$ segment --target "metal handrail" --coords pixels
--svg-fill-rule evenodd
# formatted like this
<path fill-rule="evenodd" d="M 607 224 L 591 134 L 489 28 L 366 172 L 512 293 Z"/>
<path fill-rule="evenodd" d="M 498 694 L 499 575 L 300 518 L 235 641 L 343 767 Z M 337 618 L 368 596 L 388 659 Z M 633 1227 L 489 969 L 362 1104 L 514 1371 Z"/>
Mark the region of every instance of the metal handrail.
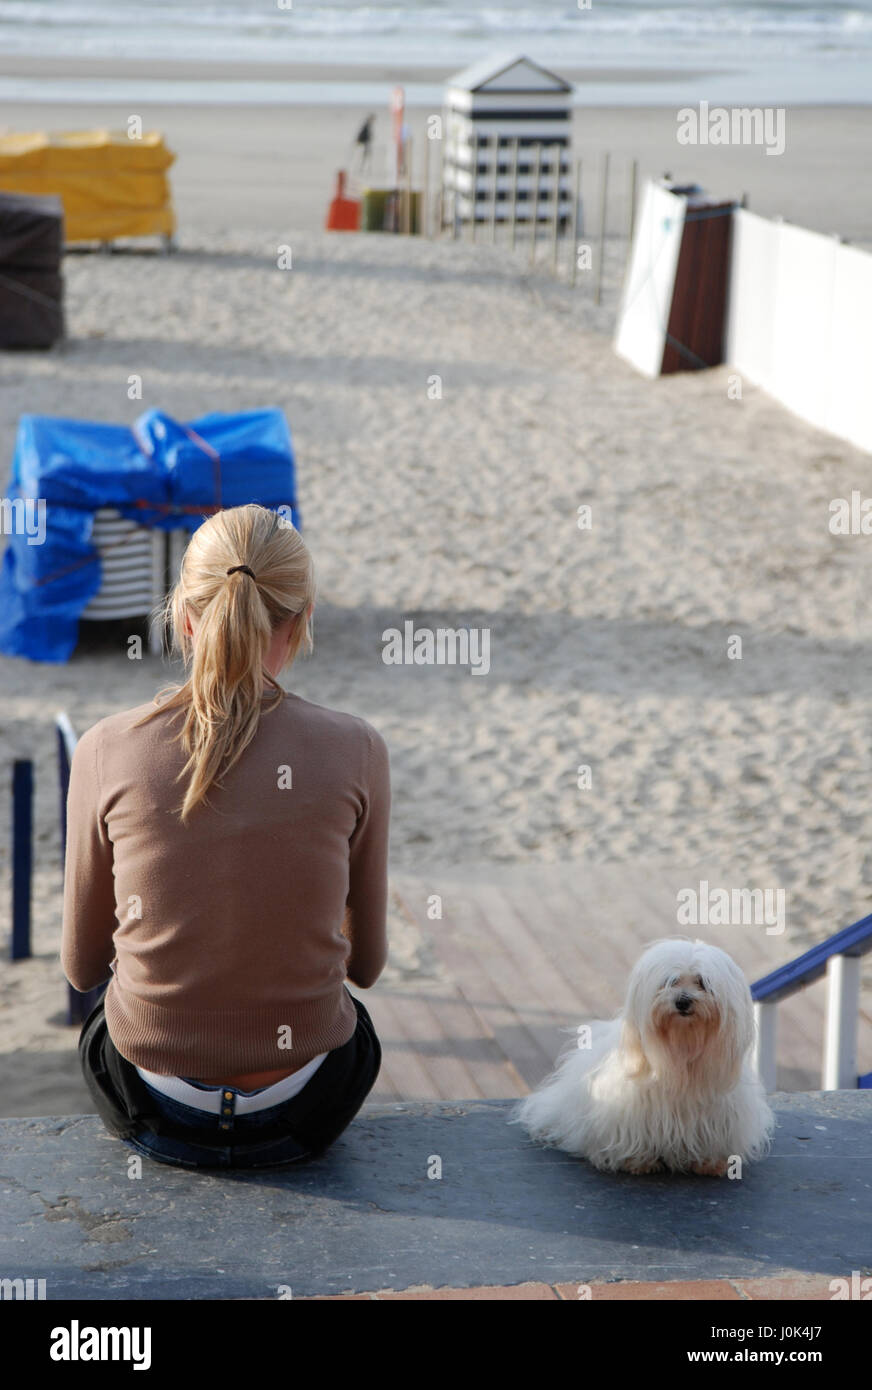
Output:
<path fill-rule="evenodd" d="M 857 1027 L 859 1008 L 861 957 L 872 950 L 872 918 L 871 914 L 834 935 L 752 984 L 751 990 L 757 1021 L 755 1060 L 758 1073 L 767 1090 L 776 1088 L 776 1005 L 782 1000 L 804 988 L 826 974 L 828 986 L 821 1090 L 872 1088 L 872 1073 L 861 1077 L 857 1074 Z"/>

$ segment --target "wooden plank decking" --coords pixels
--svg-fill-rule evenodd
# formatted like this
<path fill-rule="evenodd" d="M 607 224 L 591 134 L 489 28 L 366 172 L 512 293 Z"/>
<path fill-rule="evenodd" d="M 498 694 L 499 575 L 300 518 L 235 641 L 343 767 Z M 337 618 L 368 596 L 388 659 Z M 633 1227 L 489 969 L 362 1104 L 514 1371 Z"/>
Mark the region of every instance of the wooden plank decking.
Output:
<path fill-rule="evenodd" d="M 390 976 L 363 995 L 383 1045 L 383 1065 L 373 1097 L 384 1100 L 494 1099 L 523 1095 L 547 1073 L 571 1032 L 586 1019 L 609 1017 L 621 1007 L 630 967 L 648 942 L 669 935 L 699 935 L 730 952 L 752 981 L 801 952 L 789 929 L 781 935 L 768 935 L 761 925 L 683 928 L 676 924 L 676 893 L 706 877 L 712 885 L 730 882 L 713 864 L 682 871 L 655 865 L 592 865 L 577 862 L 500 867 L 475 873 L 428 873 L 426 881 L 404 874 L 392 876 L 393 902 L 418 932 L 430 964 L 428 970 Z M 813 1090 L 819 1088 L 826 988 L 823 980 L 778 1007 L 779 1090 Z M 859 1030 L 860 1071 L 872 1067 L 872 984 L 866 971 Z M 430 921 L 426 909 L 432 893 L 442 895 L 442 919 Z M 846 923 L 824 924 L 830 932 Z"/>

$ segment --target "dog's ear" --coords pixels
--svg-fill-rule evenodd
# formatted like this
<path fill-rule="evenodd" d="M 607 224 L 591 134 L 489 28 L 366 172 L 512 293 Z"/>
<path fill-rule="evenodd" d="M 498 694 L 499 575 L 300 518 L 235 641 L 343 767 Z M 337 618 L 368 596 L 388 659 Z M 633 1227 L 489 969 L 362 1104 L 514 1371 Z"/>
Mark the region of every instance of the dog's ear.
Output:
<path fill-rule="evenodd" d="M 649 1062 L 643 1047 L 642 1040 L 638 1030 L 633 1023 L 626 1019 L 623 1023 L 621 1037 L 621 1050 L 624 1056 L 625 1074 L 632 1078 L 643 1078 L 649 1074 L 651 1070 Z"/>

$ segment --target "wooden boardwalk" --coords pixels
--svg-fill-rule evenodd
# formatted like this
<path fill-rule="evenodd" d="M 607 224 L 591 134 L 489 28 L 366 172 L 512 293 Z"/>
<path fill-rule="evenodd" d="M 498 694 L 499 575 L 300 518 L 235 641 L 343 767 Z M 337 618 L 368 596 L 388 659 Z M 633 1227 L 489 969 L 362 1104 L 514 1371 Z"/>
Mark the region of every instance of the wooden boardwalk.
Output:
<path fill-rule="evenodd" d="M 508 1098 L 526 1094 L 550 1069 L 571 1032 L 584 1020 L 612 1016 L 621 1006 L 630 969 L 647 942 L 669 935 L 701 936 L 728 951 L 753 981 L 801 952 L 787 928 L 783 935 L 768 935 L 762 926 L 680 928 L 676 921 L 676 893 L 705 879 L 713 886 L 731 881 L 712 864 L 683 871 L 648 864 L 596 866 L 574 862 L 501 867 L 475 874 L 431 873 L 426 879 L 401 874 L 392 877 L 393 902 L 419 936 L 428 965 L 422 970 L 394 973 L 362 995 L 382 1041 L 384 1064 L 372 1098 L 386 1100 L 448 1100 Z M 778 1007 L 778 1090 L 819 1089 L 826 989 L 822 980 Z M 859 1031 L 860 1071 L 872 1068 L 872 987 L 866 971 Z M 434 893 L 442 897 L 442 919 L 428 918 L 428 902 Z M 831 932 L 847 923 L 825 924 Z"/>

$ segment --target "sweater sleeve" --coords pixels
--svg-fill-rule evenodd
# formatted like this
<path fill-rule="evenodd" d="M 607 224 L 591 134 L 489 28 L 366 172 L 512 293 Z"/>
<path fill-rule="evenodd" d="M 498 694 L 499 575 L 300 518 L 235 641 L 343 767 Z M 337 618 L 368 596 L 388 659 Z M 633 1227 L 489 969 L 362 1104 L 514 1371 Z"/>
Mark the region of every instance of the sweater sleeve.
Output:
<path fill-rule="evenodd" d="M 114 954 L 113 937 L 116 926 L 112 844 L 100 813 L 100 787 L 98 761 L 98 735 L 92 728 L 79 739 L 72 758 L 67 803 L 67 839 L 65 859 L 61 963 L 65 976 L 76 989 L 84 992 L 108 979 Z"/>
<path fill-rule="evenodd" d="M 388 954 L 387 925 L 389 826 L 391 798 L 389 756 L 385 742 L 375 729 L 367 724 L 368 750 L 368 769 L 365 804 L 349 843 L 349 885 L 344 926 L 351 948 L 347 966 L 348 979 L 360 988 L 369 988 L 375 983 L 385 966 Z"/>

